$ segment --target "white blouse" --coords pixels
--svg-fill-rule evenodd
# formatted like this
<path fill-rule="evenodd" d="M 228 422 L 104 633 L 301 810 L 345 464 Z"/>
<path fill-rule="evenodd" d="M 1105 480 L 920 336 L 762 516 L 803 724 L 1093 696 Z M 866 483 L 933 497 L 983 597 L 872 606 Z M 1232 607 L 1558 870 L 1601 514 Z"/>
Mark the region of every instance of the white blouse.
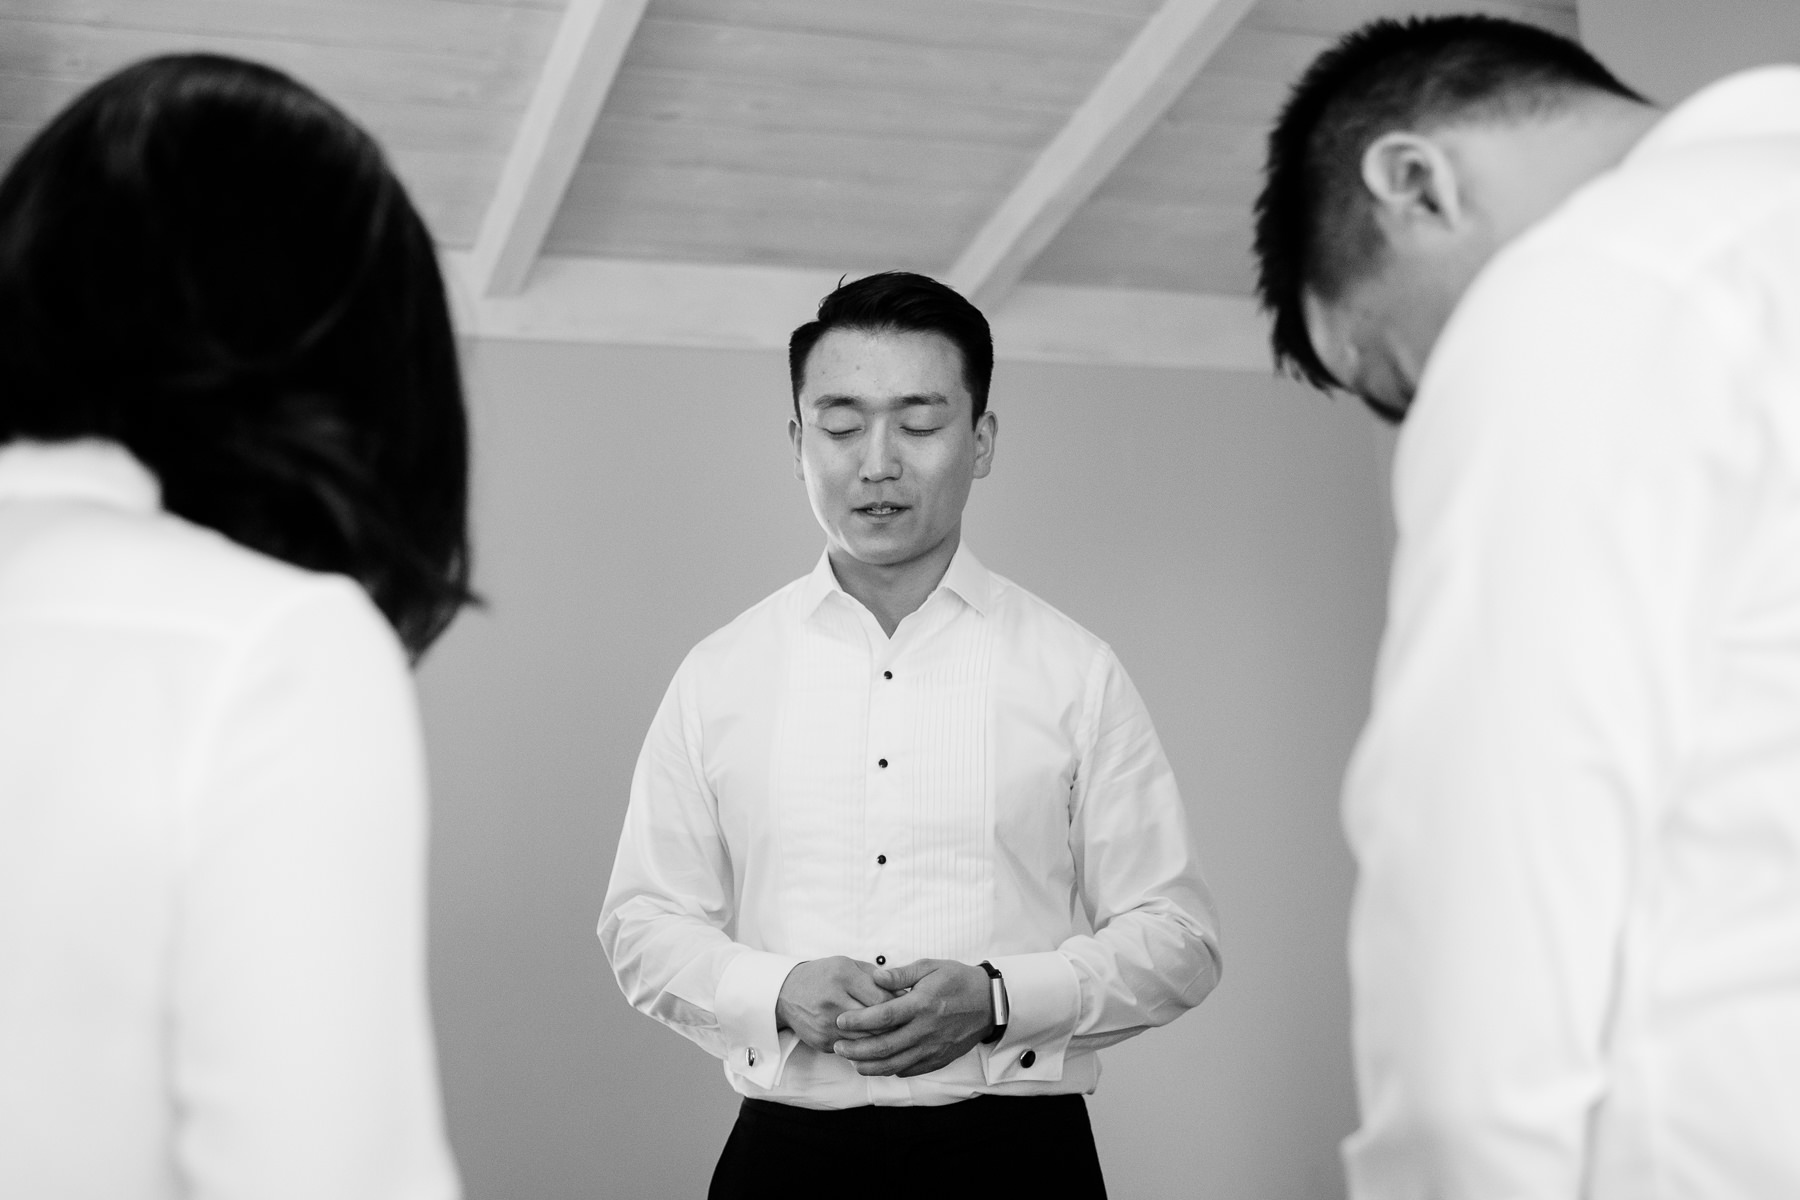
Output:
<path fill-rule="evenodd" d="M 1350 941 L 1362 1128 L 1345 1146 L 1352 1196 L 1373 1200 L 1761 1200 L 1800 1196 L 1800 69 L 1774 68 L 1725 79 L 1668 114 L 1625 159 L 1500 253 L 1470 288 L 1436 346 L 1399 445 L 1393 489 L 1400 536 L 1372 716 L 1349 773 L 1344 819 L 1360 870 Z"/>
<path fill-rule="evenodd" d="M 1108 646 L 1035 596 L 989 571 L 960 547 L 938 589 L 887 638 L 871 614 L 839 587 L 827 560 L 701 643 L 680 667 L 645 740 L 598 933 L 631 1003 L 718 1055 L 738 1092 L 813 1107 L 946 1103 L 986 1091 L 1019 1094 L 1092 1092 L 1099 1074 L 1095 1050 L 1171 1020 L 1204 999 L 1219 977 L 1216 922 L 1174 778 L 1143 703 Z M 863 1078 L 849 1061 L 809 1048 L 775 1025 L 774 1004 L 787 973 L 802 960 L 840 954 L 897 967 L 920 957 L 992 961 L 1004 973 L 1012 1015 L 1004 1037 L 927 1076 Z"/>
<path fill-rule="evenodd" d="M 442 1127 L 424 986 L 425 782 L 413 688 L 399 643 L 361 589 L 347 579 L 296 570 L 160 511 L 157 481 L 121 448 L 104 442 L 0 446 L 0 1196 L 49 1200 L 378 1200 L 443 1200 L 459 1192 Z"/>

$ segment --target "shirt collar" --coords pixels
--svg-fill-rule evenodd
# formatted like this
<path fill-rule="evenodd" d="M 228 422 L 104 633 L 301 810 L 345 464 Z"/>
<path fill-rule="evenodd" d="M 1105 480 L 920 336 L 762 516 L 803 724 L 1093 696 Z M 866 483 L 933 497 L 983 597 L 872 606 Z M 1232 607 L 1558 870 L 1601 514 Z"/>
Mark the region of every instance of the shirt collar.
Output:
<path fill-rule="evenodd" d="M 991 574 L 964 542 L 960 544 L 939 586 L 953 592 L 984 617 L 988 612 L 991 604 L 993 587 Z"/>
<path fill-rule="evenodd" d="M 85 439 L 62 442 L 19 440 L 0 445 L 0 500 L 75 500 L 96 503 L 133 512 L 155 512 L 161 505 L 161 491 L 156 477 L 123 447 L 111 441 Z"/>
<path fill-rule="evenodd" d="M 1800 135 L 1800 67 L 1780 65 L 1757 68 L 1733 74 L 1714 82 L 1673 108 L 1640 139 L 1625 158 L 1629 162 L 1693 144 L 1755 137 Z"/>
<path fill-rule="evenodd" d="M 991 572 L 977 559 L 965 541 L 960 543 L 942 580 L 934 592 L 946 589 L 955 594 L 977 612 L 985 616 L 991 606 L 993 587 Z M 851 599 L 842 589 L 831 566 L 828 549 L 820 557 L 815 567 L 803 583 L 800 597 L 802 614 L 811 617 L 830 594 L 837 593 Z"/>

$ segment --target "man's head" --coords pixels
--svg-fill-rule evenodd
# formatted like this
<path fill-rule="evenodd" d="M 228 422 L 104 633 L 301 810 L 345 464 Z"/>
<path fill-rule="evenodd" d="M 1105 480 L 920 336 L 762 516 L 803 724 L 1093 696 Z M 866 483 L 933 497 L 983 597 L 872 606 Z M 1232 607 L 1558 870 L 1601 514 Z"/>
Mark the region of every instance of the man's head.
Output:
<path fill-rule="evenodd" d="M 795 416 L 790 424 L 797 476 L 805 482 L 813 508 L 835 556 L 873 567 L 900 567 L 954 546 L 972 481 L 989 473 L 997 424 L 985 407 L 993 360 L 991 336 L 983 314 L 953 290 L 924 276 L 893 271 L 845 284 L 821 301 L 817 319 L 795 330 L 789 345 Z"/>
<path fill-rule="evenodd" d="M 796 419 L 800 418 L 799 401 L 811 352 L 827 332 L 837 329 L 854 329 L 869 332 L 905 332 L 936 333 L 949 341 L 959 352 L 965 387 L 974 401 L 970 421 L 978 420 L 985 411 L 993 367 L 993 346 L 989 324 L 979 309 L 954 290 L 929 276 L 892 270 L 842 284 L 819 303 L 816 319 L 797 328 L 790 337 L 789 364 Z"/>
<path fill-rule="evenodd" d="M 1475 15 L 1372 23 L 1347 36 L 1315 61 L 1296 86 L 1269 139 L 1264 188 L 1255 207 L 1260 300 L 1273 315 L 1276 359 L 1316 387 L 1347 387 L 1390 421 L 1402 417 L 1437 335 L 1470 281 L 1497 249 L 1555 207 L 1573 190 L 1615 162 L 1655 116 L 1655 112 L 1576 43 L 1532 26 Z"/>

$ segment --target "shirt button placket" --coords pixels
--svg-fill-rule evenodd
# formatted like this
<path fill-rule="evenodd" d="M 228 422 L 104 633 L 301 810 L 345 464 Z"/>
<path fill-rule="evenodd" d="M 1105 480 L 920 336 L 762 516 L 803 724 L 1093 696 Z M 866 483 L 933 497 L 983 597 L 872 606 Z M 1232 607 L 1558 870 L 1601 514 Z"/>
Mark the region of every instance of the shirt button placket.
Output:
<path fill-rule="evenodd" d="M 870 707 L 869 746 L 874 750 L 865 825 L 869 841 L 865 844 L 873 861 L 866 877 L 866 915 L 865 934 L 871 943 L 870 950 L 887 942 L 892 933 L 889 923 L 894 905 L 890 889 L 898 880 L 890 880 L 886 870 L 891 820 L 896 807 L 889 783 L 891 741 L 898 727 L 901 693 L 891 685 L 895 674 L 890 667 L 875 672 Z M 887 956 L 885 952 L 872 955 L 876 966 L 886 966 Z"/>

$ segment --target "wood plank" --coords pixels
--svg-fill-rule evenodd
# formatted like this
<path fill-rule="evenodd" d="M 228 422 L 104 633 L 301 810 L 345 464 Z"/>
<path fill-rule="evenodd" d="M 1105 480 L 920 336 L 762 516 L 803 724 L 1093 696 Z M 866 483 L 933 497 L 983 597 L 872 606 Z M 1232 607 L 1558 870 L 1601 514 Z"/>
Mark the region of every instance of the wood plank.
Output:
<path fill-rule="evenodd" d="M 843 179 L 883 186 L 900 193 L 945 187 L 999 194 L 1029 161 L 1029 152 L 930 137 L 875 139 L 809 130 L 749 129 L 734 125 L 687 123 L 676 127 L 664 122 L 638 120 L 602 113 L 583 161 L 602 171 L 665 166 L 766 173 L 802 179 L 817 178 Z"/>
<path fill-rule="evenodd" d="M 571 0 L 500 176 L 470 258 L 476 285 L 483 295 L 510 294 L 520 289 L 551 225 L 646 6 L 646 0 Z"/>
<path fill-rule="evenodd" d="M 651 121 L 672 125 L 719 125 L 776 131 L 859 136 L 876 140 L 937 138 L 1034 152 L 1051 138 L 1067 116 L 1064 109 L 977 102 L 935 93 L 908 93 L 834 89 L 803 79 L 722 79 L 710 73 L 633 68 L 628 61 L 609 96 L 601 118 Z"/>
<path fill-rule="evenodd" d="M 467 257 L 450 253 L 445 261 L 459 332 L 464 337 L 719 348 L 783 349 L 792 330 L 839 281 L 836 271 L 547 257 L 541 262 L 532 289 L 516 297 L 477 297 L 463 282 Z M 1153 291 L 1024 285 L 991 316 L 997 360 L 1095 363 L 1260 372 L 1271 371 L 1265 322 L 1251 300 L 1236 297 L 1181 295 Z"/>
<path fill-rule="evenodd" d="M 1141 204 L 1097 196 L 1070 224 L 1065 233 L 1034 265 L 1027 281 L 1077 286 L 1117 286 L 1242 295 L 1253 292 L 1254 275 L 1249 210 L 1241 205 L 1191 204 Z"/>
<path fill-rule="evenodd" d="M 1171 0 L 1149 21 L 965 249 L 951 269 L 949 281 L 980 305 L 991 305 L 1009 290 L 1073 215 L 1200 71 L 1252 4 L 1254 0 Z"/>
<path fill-rule="evenodd" d="M 838 179 L 796 179 L 763 173 L 646 165 L 618 171 L 583 164 L 546 242 L 546 253 L 810 266 L 842 270 L 896 267 L 939 273 L 959 243 L 979 224 L 990 202 L 987 194 L 946 188 L 902 195 L 883 185 Z"/>
<path fill-rule="evenodd" d="M 1143 24 L 1143 16 L 1128 9 L 1097 11 L 1044 9 L 984 0 L 828 0 L 657 0 L 654 11 L 656 18 L 790 32 L 824 34 L 907 45 L 983 48 L 1009 53 L 1108 64 Z"/>
<path fill-rule="evenodd" d="M 446 3 L 439 0 L 240 0 L 6 0 L 5 13 L 11 18 L 169 34 L 180 33 L 254 38 L 483 59 L 520 57 L 526 63 L 540 60 L 556 25 L 555 16 L 542 9 L 505 4 Z"/>
<path fill-rule="evenodd" d="M 1242 23 L 1207 64 L 1207 73 L 1223 79 L 1247 79 L 1292 84 L 1318 55 L 1334 43 L 1335 36 L 1265 29 Z"/>
<path fill-rule="evenodd" d="M 1290 79 L 1272 78 L 1261 79 L 1227 75 L 1207 68 L 1170 107 L 1164 119 L 1172 121 L 1200 120 L 1209 122 L 1247 125 L 1267 130 L 1289 94 L 1292 83 Z"/>
<path fill-rule="evenodd" d="M 141 58 L 156 54 L 201 51 L 231 55 L 267 63 L 289 72 L 335 101 L 357 98 L 466 107 L 520 108 L 528 96 L 531 80 L 512 62 L 405 53 L 351 46 L 319 46 L 275 39 L 134 30 L 30 21 L 0 16 L 0 73 L 95 80 Z"/>
<path fill-rule="evenodd" d="M 1313 0 L 1261 0 L 1244 24 L 1253 28 L 1334 37 L 1375 19 L 1478 13 L 1536 24 L 1567 36 L 1575 37 L 1576 15 L 1573 0 L 1335 0 L 1325 5 Z"/>
<path fill-rule="evenodd" d="M 1034 10 L 1057 13 L 1082 13 L 1100 15 L 1125 14 L 1133 19 L 1140 26 L 1160 5 L 1161 0 L 990 0 L 994 3 Z"/>
<path fill-rule="evenodd" d="M 1085 98 L 1105 66 L 1089 60 L 1047 59 L 1022 53 L 944 46 L 909 46 L 835 35 L 734 27 L 708 22 L 666 20 L 651 12 L 642 22 L 625 69 L 675 70 L 710 75 L 723 81 L 805 79 L 816 85 L 848 92 L 870 90 L 909 96 L 933 94 L 953 99 L 1069 110 Z"/>
<path fill-rule="evenodd" d="M 1140 204 L 1205 203 L 1248 207 L 1259 189 L 1266 138 L 1265 127 L 1243 124 L 1223 124 L 1199 120 L 1160 122 L 1112 174 L 1095 194 Z"/>

